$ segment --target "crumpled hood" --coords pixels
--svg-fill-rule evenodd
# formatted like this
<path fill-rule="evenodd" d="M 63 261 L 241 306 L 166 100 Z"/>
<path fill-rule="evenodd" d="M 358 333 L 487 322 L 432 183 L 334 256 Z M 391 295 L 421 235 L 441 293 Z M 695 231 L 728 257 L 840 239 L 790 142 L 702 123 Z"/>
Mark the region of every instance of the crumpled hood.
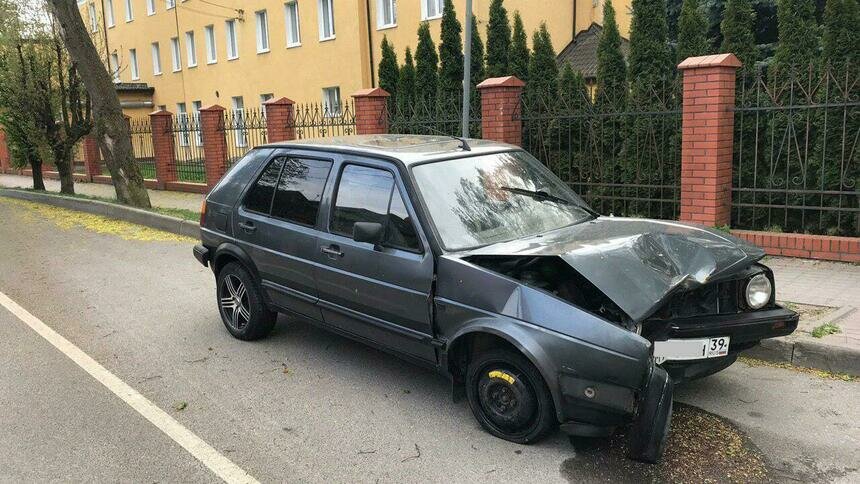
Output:
<path fill-rule="evenodd" d="M 537 236 L 491 245 L 470 251 L 467 255 L 488 255 L 559 256 L 590 281 L 635 321 L 640 322 L 655 312 L 673 292 L 679 289 L 691 289 L 705 284 L 711 280 L 742 270 L 765 255 L 764 250 L 723 232 L 677 222 L 611 217 L 600 217 L 592 221 L 568 227 Z"/>

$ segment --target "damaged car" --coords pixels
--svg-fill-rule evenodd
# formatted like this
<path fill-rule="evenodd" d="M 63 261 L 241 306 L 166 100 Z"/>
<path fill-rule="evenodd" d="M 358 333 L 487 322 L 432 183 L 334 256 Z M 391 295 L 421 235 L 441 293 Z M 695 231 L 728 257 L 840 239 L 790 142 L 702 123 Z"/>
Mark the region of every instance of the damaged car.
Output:
<path fill-rule="evenodd" d="M 629 455 L 634 459 L 655 463 L 663 452 L 671 419 L 674 383 L 712 374 L 731 365 L 740 353 L 766 338 L 789 334 L 796 328 L 799 316 L 775 303 L 773 273 L 761 263 L 764 251 L 721 231 L 676 222 L 601 216 L 535 158 L 518 147 L 499 143 L 437 136 L 376 135 L 271 144 L 250 150 L 207 195 L 201 217 L 201 243 L 194 247 L 194 256 L 215 273 L 218 309 L 226 329 L 236 338 L 249 341 L 269 334 L 279 313 L 288 314 L 442 372 L 451 379 L 454 398 L 466 398 L 478 423 L 492 435 L 521 444 L 536 442 L 557 427 L 574 436 L 608 436 L 619 426 L 629 426 Z"/>

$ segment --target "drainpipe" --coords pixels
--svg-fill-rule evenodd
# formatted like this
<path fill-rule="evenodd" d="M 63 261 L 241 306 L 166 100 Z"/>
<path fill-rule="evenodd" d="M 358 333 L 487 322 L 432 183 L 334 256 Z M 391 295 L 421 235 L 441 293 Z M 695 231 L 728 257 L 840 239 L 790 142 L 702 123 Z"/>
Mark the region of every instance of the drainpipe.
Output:
<path fill-rule="evenodd" d="M 371 87 L 376 87 L 375 71 L 374 60 L 374 47 L 372 35 L 371 24 L 370 0 L 365 0 L 366 13 L 367 27 L 367 32 L 369 52 L 370 73 L 371 77 Z"/>
<path fill-rule="evenodd" d="M 577 32 L 577 0 L 573 0 L 573 19 L 572 31 L 573 29 L 572 36 L 572 40 L 576 38 Z"/>

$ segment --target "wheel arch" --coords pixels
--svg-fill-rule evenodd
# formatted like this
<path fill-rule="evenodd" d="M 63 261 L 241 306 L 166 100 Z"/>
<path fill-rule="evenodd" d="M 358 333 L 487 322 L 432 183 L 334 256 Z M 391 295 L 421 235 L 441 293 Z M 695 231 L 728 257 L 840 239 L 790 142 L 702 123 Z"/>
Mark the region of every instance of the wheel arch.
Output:
<path fill-rule="evenodd" d="M 260 281 L 260 277 L 256 267 L 246 252 L 236 245 L 231 243 L 223 243 L 216 249 L 211 265 L 212 269 L 216 276 L 225 265 L 231 262 L 237 262 L 250 272 L 252 276 L 256 281 Z"/>

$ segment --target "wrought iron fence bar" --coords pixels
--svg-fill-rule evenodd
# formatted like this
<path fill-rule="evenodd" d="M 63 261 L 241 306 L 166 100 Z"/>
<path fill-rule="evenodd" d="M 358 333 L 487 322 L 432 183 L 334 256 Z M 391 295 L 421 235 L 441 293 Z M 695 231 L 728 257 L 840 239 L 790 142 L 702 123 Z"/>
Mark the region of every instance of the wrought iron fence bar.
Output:
<path fill-rule="evenodd" d="M 817 210 L 822 211 L 845 212 L 860 213 L 860 208 L 854 207 L 834 207 L 828 206 L 806 205 L 778 204 L 769 204 L 751 203 L 733 202 L 733 205 L 738 207 L 755 208 L 793 209 L 796 210 Z"/>
<path fill-rule="evenodd" d="M 759 111 L 763 112 L 770 111 L 800 111 L 814 109 L 845 108 L 860 107 L 860 101 L 856 102 L 834 103 L 807 104 L 782 106 L 748 106 L 734 107 L 733 112 L 754 112 Z"/>

